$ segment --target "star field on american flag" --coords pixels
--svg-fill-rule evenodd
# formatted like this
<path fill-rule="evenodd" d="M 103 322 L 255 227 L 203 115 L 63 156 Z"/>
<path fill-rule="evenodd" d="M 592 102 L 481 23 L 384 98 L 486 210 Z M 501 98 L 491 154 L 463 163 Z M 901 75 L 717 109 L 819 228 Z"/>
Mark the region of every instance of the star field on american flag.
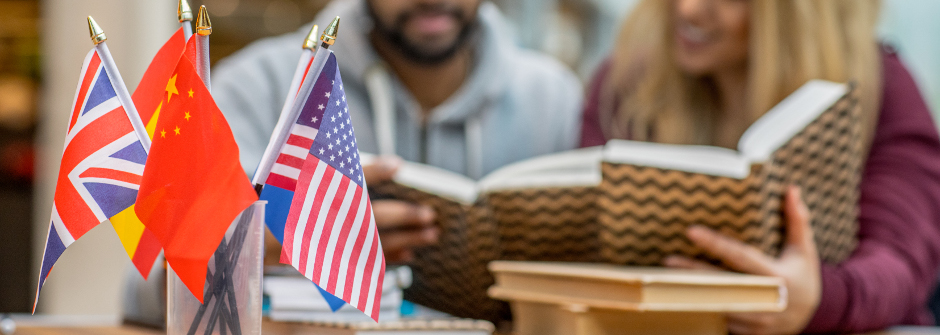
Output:
<path fill-rule="evenodd" d="M 336 59 L 332 57 L 327 60 L 321 75 L 316 77 L 314 83 L 307 93 L 303 91 L 300 97 L 296 98 L 293 104 L 302 104 L 300 115 L 291 125 L 289 138 L 281 146 L 278 153 L 278 157 L 266 179 L 260 198 L 269 202 L 265 214 L 265 223 L 277 240 L 283 242 L 283 231 L 287 218 L 287 214 L 295 192 L 298 178 L 302 167 L 317 134 L 326 108 L 330 101 L 325 94 L 333 90 L 333 80 L 337 68 Z"/>
<path fill-rule="evenodd" d="M 329 100 L 325 105 L 321 104 L 317 107 L 323 106 L 325 110 L 320 121 L 318 133 L 310 150 L 311 154 L 341 172 L 361 187 L 363 187 L 363 180 L 358 148 L 345 99 L 345 95 L 341 78 L 337 75 L 332 82 L 332 90 L 319 95 L 315 91 L 312 96 L 326 96 Z"/>

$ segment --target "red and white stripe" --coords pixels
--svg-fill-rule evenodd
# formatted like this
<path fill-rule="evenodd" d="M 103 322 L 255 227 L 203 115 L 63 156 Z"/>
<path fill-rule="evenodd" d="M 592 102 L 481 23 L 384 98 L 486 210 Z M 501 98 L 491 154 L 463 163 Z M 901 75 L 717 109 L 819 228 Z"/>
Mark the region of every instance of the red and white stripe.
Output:
<path fill-rule="evenodd" d="M 304 162 L 318 132 L 315 128 L 296 123 L 292 125 L 290 135 L 287 140 L 282 146 L 277 159 L 272 166 L 270 173 L 267 178 L 266 184 L 274 185 L 283 189 L 294 191 Z"/>
<path fill-rule="evenodd" d="M 307 155 L 308 164 L 316 164 L 314 169 L 308 168 L 301 172 L 285 228 L 281 260 L 294 266 L 309 279 L 321 287 L 346 301 L 377 321 L 385 269 L 384 257 L 367 191 L 328 164 L 311 155 Z"/>

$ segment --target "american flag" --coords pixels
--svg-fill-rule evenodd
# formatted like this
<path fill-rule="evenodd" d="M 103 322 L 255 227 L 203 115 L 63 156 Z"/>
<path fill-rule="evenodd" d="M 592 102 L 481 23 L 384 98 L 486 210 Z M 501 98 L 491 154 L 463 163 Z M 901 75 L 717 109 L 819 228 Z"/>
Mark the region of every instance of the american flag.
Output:
<path fill-rule="evenodd" d="M 326 106 L 329 102 L 329 97 L 325 94 L 311 94 L 306 100 L 296 99 L 295 103 L 305 103 L 298 118 L 291 126 L 289 138 L 282 146 L 267 178 L 259 199 L 268 201 L 265 220 L 272 233 L 279 241 L 283 242 L 284 230 L 288 212 L 304 162 L 317 134 L 322 121 Z M 330 92 L 332 88 L 332 79 L 336 71 L 336 62 L 335 57 L 330 57 L 310 92 Z"/>
<path fill-rule="evenodd" d="M 57 181 L 50 224 L 43 256 L 36 298 L 54 264 L 68 246 L 98 224 L 115 216 L 132 214 L 147 155 L 130 122 L 124 108 L 118 99 L 114 86 L 97 52 L 94 48 L 85 59 L 81 73 L 81 77 L 73 104 Z"/>
<path fill-rule="evenodd" d="M 326 78 L 331 86 L 314 90 L 310 93 L 324 103 L 316 104 L 316 109 L 323 111 L 321 119 L 311 120 L 318 130 L 301 169 L 285 227 L 281 261 L 292 265 L 321 288 L 352 305 L 377 321 L 385 270 L 385 262 L 360 163 L 360 157 L 346 102 L 342 81 L 332 53 L 317 81 Z"/>

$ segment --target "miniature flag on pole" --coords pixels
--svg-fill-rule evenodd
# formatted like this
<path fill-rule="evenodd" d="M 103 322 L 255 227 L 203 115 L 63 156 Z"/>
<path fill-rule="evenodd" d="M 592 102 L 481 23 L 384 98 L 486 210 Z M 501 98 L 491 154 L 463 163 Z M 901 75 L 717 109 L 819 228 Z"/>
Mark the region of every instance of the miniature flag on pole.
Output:
<path fill-rule="evenodd" d="M 378 317 L 385 270 L 385 261 L 360 163 L 360 157 L 347 107 L 341 78 L 335 56 L 331 53 L 317 79 L 317 83 L 309 93 L 308 101 L 316 101 L 310 115 L 301 114 L 299 121 L 310 128 L 314 138 L 297 179 L 296 192 L 293 198 L 285 227 L 281 261 L 292 265 L 321 288 L 355 307 L 377 321 Z"/>
<path fill-rule="evenodd" d="M 102 44 L 89 52 L 84 60 L 76 93 L 71 110 L 60 168 L 55 191 L 51 219 L 41 265 L 34 310 L 38 301 L 39 293 L 54 264 L 68 246 L 87 232 L 106 220 L 119 220 L 123 217 L 133 216 L 132 207 L 136 198 L 147 158 L 147 153 L 128 115 L 136 112 L 107 51 L 106 46 Z M 97 24 L 89 17 L 89 26 L 96 44 L 102 43 L 106 39 Z"/>
<path fill-rule="evenodd" d="M 165 86 L 182 54 L 185 45 L 182 27 L 165 43 L 157 53 L 145 72 L 132 97 L 141 119 L 145 122 L 148 136 L 152 141 L 159 113 L 164 101 L 165 91 Z M 131 208 L 125 215 L 117 216 L 111 219 L 111 223 L 135 266 L 146 280 L 161 249 L 161 244 L 153 234 L 142 223 Z"/>
<path fill-rule="evenodd" d="M 322 116 L 322 111 L 315 111 L 316 102 L 311 99 L 303 101 L 295 99 L 313 64 L 318 26 L 314 24 L 303 43 L 303 49 L 277 124 L 253 179 L 253 184 L 262 187 L 259 198 L 268 201 L 265 213 L 265 222 L 272 235 L 283 244 L 284 227 L 300 171 L 316 132 L 310 125 L 312 117 Z M 304 104 L 308 105 L 302 109 L 300 116 L 291 119 L 291 110 L 298 104 Z M 289 127 L 289 137 L 282 141 L 278 140 L 285 127 Z M 314 83 L 323 89 L 323 85 L 329 85 L 329 83 Z"/>
<path fill-rule="evenodd" d="M 226 230 L 239 213 L 256 201 L 257 197 L 239 163 L 238 150 L 229 126 L 197 73 L 189 57 L 180 57 L 173 74 L 165 85 L 166 99 L 155 127 L 154 141 L 143 176 L 135 210 L 141 220 L 163 245 L 166 259 L 183 282 L 200 302 L 202 302 L 208 262 L 221 241 Z M 186 48 L 192 48 L 195 39 L 191 39 Z"/>

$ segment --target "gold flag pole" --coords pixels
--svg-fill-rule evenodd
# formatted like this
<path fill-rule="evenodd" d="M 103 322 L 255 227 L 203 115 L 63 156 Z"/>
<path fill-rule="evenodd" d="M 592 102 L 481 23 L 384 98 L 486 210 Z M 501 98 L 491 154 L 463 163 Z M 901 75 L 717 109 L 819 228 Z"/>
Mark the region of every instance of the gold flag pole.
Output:
<path fill-rule="evenodd" d="M 197 72 L 203 80 L 206 87 L 211 93 L 210 78 L 209 36 L 212 32 L 211 22 L 205 6 L 201 5 L 199 11 L 196 26 L 196 62 L 199 64 L 195 64 Z"/>
<path fill-rule="evenodd" d="M 300 75 L 303 79 L 299 83 L 299 89 L 292 89 L 288 96 L 297 92 L 295 97 L 289 99 L 289 103 L 285 102 L 279 121 L 271 137 L 257 169 L 252 178 L 252 182 L 257 192 L 260 193 L 281 148 L 286 141 L 290 134 L 291 126 L 299 116 L 301 111 L 316 80 L 325 65 L 327 60 L 332 52 L 328 48 L 335 43 L 339 24 L 341 18 L 337 16 L 326 28 L 320 38 L 320 47 L 316 50 L 307 72 L 306 76 Z M 306 52 L 314 53 L 312 49 L 315 44 L 315 32 L 318 27 L 314 26 L 306 38 L 303 46 Z M 307 65 L 303 62 L 296 71 L 305 71 L 300 67 Z"/>
<path fill-rule="evenodd" d="M 191 22 L 193 19 L 193 13 L 190 5 L 187 0 L 179 0 L 178 7 L 178 19 L 184 32 L 185 41 L 188 41 L 193 34 Z"/>
<path fill-rule="evenodd" d="M 145 151 L 149 153 L 151 143 L 150 138 L 146 131 L 146 128 L 137 111 L 130 94 L 127 89 L 110 52 L 106 43 L 107 38 L 104 32 L 92 17 L 87 17 L 90 35 L 101 61 L 102 66 L 104 66 L 119 101 L 123 107 L 133 127 L 133 128 Z"/>

